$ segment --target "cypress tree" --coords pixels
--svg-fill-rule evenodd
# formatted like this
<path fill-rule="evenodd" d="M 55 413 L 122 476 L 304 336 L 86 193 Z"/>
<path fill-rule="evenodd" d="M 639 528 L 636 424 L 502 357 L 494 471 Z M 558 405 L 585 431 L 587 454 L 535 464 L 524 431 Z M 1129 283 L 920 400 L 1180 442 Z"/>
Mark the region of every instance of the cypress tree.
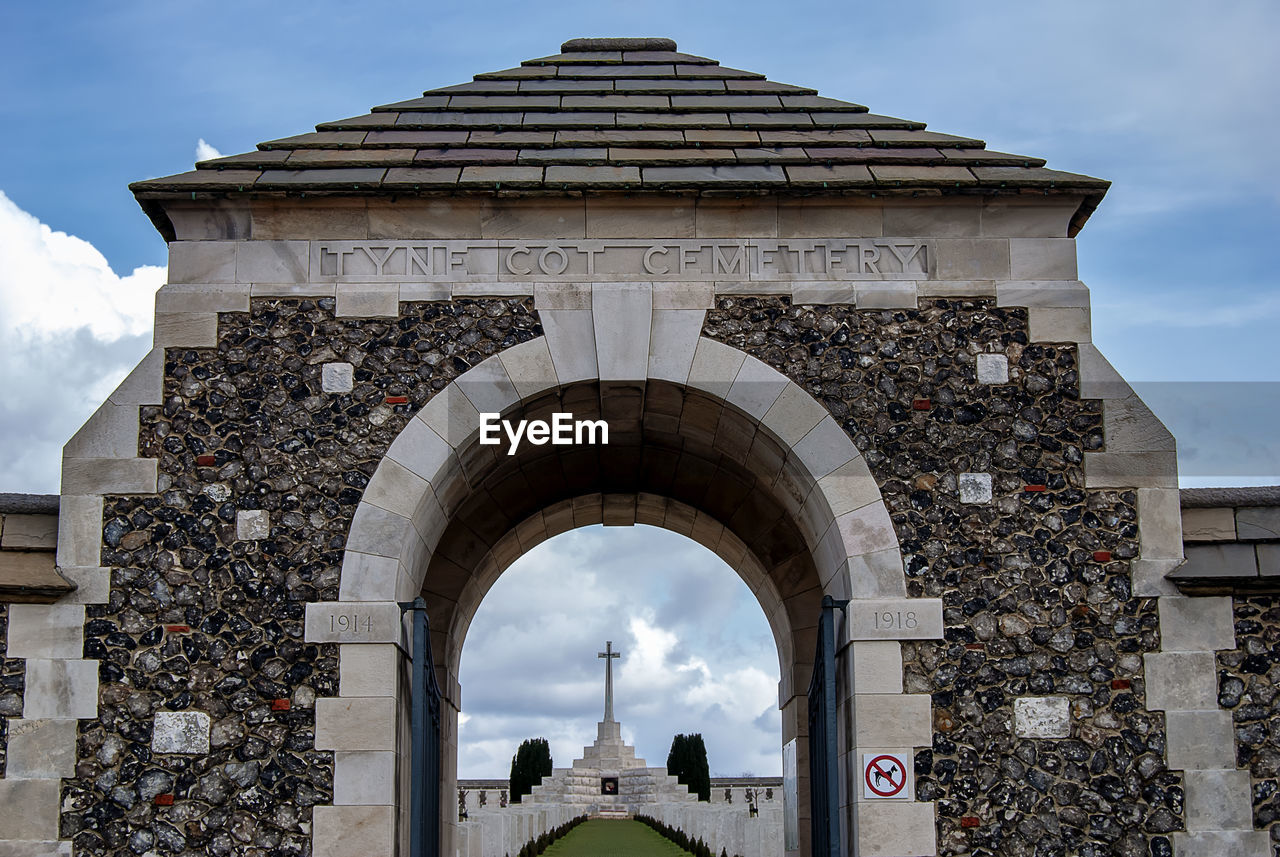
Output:
<path fill-rule="evenodd" d="M 669 774 L 676 776 L 679 782 L 687 787 L 691 793 L 695 793 L 700 801 L 710 801 L 710 777 L 706 749 L 701 733 L 694 733 L 689 735 L 679 734 L 674 737 L 667 761 L 667 769 Z"/>
<path fill-rule="evenodd" d="M 512 760 L 509 781 L 510 803 L 520 803 L 522 796 L 531 793 L 532 787 L 541 783 L 543 778 L 552 774 L 553 764 L 547 739 L 543 738 L 536 738 L 523 741 Z"/>

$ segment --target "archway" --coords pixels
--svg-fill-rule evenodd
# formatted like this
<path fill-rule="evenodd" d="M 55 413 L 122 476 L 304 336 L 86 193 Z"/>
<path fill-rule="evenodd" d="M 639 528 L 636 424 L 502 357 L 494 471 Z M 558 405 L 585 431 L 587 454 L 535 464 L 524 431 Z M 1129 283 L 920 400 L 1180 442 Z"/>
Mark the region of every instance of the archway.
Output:
<path fill-rule="evenodd" d="M 447 700 L 442 805 L 446 854 L 451 853 L 452 786 L 456 781 L 456 721 L 460 706 L 459 659 L 471 618 L 494 580 L 524 551 L 551 536 L 585 524 L 654 524 L 689 536 L 721 556 L 753 590 L 769 622 L 781 660 L 782 744 L 807 736 L 807 699 L 821 599 L 904 597 L 902 562 L 891 522 L 867 466 L 840 425 L 802 389 L 761 362 L 712 340 L 698 339 L 685 379 L 651 378 L 628 381 L 583 378 L 561 381 L 546 339 L 535 339 L 486 360 L 436 395 L 400 434 L 368 486 L 351 528 L 342 572 L 340 604 L 308 607 L 308 632 L 350 605 L 427 599 L 438 679 Z M 399 636 L 382 640 L 381 690 L 362 679 L 361 694 L 378 698 L 394 740 L 391 754 L 375 759 L 352 748 L 348 766 L 339 753 L 335 790 L 340 795 L 346 766 L 366 773 L 370 765 L 392 766 L 399 796 L 379 823 L 397 827 L 408 785 L 408 771 L 394 755 L 409 741 L 403 724 L 404 688 L 396 646 Z M 550 419 L 555 412 L 608 422 L 609 444 L 570 446 L 524 444 L 507 454 L 506 447 L 479 443 L 480 413 L 497 413 L 508 421 Z M 840 632 L 842 824 L 850 824 L 855 810 L 849 787 L 854 666 L 844 630 Z M 805 740 L 797 740 L 797 799 L 801 839 L 797 853 L 808 853 L 808 753 Z M 366 670 L 370 658 L 350 635 L 337 637 L 343 668 Z M 317 736 L 328 728 L 325 721 L 352 710 L 345 685 L 339 698 L 317 706 Z M 344 822 L 337 804 L 332 815 L 336 835 Z M 317 815 L 317 837 L 330 814 Z M 370 815 L 365 804 L 348 818 Z"/>

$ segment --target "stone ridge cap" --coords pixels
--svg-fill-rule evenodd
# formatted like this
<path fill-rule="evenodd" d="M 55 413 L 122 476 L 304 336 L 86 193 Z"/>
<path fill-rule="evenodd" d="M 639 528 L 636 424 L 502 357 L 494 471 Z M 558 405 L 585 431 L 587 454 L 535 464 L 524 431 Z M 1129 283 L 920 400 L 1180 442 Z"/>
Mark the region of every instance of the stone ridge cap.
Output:
<path fill-rule="evenodd" d="M 0 492 L 0 513 L 7 514 L 58 514 L 60 497 L 56 494 L 40 494 L 8 493 Z"/>
<path fill-rule="evenodd" d="M 1184 488 L 1180 490 L 1180 503 L 1182 508 L 1251 507 L 1280 506 L 1280 486 L 1245 486 L 1235 487 Z"/>
<path fill-rule="evenodd" d="M 561 45 L 561 53 L 609 51 L 664 51 L 673 52 L 677 51 L 677 44 L 673 39 L 657 37 L 585 37 L 568 40 Z"/>

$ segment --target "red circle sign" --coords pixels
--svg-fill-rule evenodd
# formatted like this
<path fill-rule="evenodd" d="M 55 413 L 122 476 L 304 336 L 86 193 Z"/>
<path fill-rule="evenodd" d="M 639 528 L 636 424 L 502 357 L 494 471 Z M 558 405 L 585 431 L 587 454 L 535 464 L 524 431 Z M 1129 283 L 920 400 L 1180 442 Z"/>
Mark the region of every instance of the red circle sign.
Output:
<path fill-rule="evenodd" d="M 864 778 L 868 790 L 877 796 L 887 798 L 897 796 L 905 787 L 907 776 L 903 763 L 895 756 L 884 754 L 873 758 L 865 765 Z"/>

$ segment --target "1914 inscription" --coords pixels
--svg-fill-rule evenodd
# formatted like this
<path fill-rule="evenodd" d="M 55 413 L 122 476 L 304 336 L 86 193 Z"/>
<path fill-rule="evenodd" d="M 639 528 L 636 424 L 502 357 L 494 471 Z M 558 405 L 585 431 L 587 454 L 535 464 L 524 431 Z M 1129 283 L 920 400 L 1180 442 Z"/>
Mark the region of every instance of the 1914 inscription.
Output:
<path fill-rule="evenodd" d="M 857 239 L 787 239 L 618 241 L 612 240 L 313 242 L 311 266 L 313 278 L 324 281 L 374 282 L 393 281 L 451 282 L 540 280 L 545 281 L 643 281 L 864 280 L 923 279 L 929 276 L 933 253 L 927 240 L 861 237 Z"/>

